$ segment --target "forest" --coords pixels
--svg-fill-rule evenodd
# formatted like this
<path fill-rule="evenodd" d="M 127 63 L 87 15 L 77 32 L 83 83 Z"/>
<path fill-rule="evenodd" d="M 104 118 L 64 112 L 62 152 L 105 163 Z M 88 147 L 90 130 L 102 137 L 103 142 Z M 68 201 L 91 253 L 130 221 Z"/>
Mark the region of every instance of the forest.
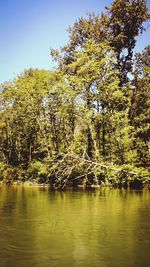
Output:
<path fill-rule="evenodd" d="M 55 189 L 63 189 L 69 187 L 98 188 L 102 186 L 141 188 L 149 185 L 150 121 L 150 100 L 149 96 L 150 86 L 150 45 L 146 46 L 143 51 L 136 53 L 135 48 L 138 35 L 142 39 L 142 34 L 148 26 L 150 15 L 146 0 L 114 0 L 111 6 L 106 8 L 105 12 L 98 15 L 91 13 L 76 20 L 73 26 L 68 29 L 69 35 L 68 43 L 58 50 L 51 49 L 50 54 L 56 65 L 55 69 L 50 70 L 36 69 L 27 69 L 13 80 L 0 84 L 0 180 L 7 184 L 18 182 L 29 182 L 49 185 Z"/>

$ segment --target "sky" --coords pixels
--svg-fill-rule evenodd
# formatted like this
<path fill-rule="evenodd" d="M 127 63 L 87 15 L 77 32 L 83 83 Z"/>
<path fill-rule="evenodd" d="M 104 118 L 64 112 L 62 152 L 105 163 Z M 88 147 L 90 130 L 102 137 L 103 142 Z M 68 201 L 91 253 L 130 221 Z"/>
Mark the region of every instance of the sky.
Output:
<path fill-rule="evenodd" d="M 49 69 L 49 70 L 54 66 L 50 54 L 50 48 L 58 48 L 64 45 L 68 40 L 68 34 L 67 30 L 70 25 L 71 27 L 77 18 L 85 16 L 87 12 L 94 12 L 98 14 L 105 10 L 105 6 L 111 6 L 112 0 L 40 0 L 0 0 L 0 34 L 1 38 L 0 43 L 0 83 L 11 80 L 26 69 L 30 68 Z M 146 45 L 150 43 L 150 26 L 145 34 L 139 37 L 137 42 L 136 51 L 141 51 Z M 150 0 L 148 0 L 148 5 L 150 8 Z"/>

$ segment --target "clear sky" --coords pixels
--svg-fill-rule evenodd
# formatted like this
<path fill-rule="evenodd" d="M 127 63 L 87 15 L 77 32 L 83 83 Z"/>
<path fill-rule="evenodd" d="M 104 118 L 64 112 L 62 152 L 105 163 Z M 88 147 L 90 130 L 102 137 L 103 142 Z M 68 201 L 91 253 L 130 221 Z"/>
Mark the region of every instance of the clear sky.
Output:
<path fill-rule="evenodd" d="M 0 44 L 0 83 L 12 79 L 26 68 L 32 67 L 35 68 L 39 68 L 50 69 L 53 65 L 49 54 L 50 48 L 58 48 L 67 42 L 68 38 L 67 28 L 73 24 L 75 20 L 82 16 L 85 16 L 88 11 L 92 12 L 93 11 L 97 14 L 104 10 L 105 6 L 110 6 L 112 1 L 110 0 L 36 0 L 0 0 L 0 37 L 1 35 Z M 150 42 L 150 27 L 147 32 L 143 36 L 138 39 L 137 51 L 139 51 Z M 147 1 L 150 8 L 150 0 Z"/>

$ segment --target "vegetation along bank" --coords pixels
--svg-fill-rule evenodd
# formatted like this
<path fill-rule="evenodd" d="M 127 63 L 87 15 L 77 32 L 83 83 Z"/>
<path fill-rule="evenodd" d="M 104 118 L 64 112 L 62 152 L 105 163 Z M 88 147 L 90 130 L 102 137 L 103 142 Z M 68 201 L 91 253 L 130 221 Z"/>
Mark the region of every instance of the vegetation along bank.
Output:
<path fill-rule="evenodd" d="M 146 1 L 140 0 L 129 1 L 115 0 L 105 13 L 98 15 L 90 14 L 83 18 L 78 19 L 69 30 L 69 42 L 59 51 L 52 49 L 50 54 L 57 63 L 56 69 L 50 71 L 35 69 L 26 70 L 12 81 L 0 84 L 0 180 L 7 184 L 17 181 L 23 182 L 27 181 L 50 184 L 54 188 L 65 188 L 69 186 L 94 187 L 108 185 L 120 187 L 140 188 L 149 184 L 149 175 L 150 129 L 149 125 L 150 103 L 149 93 L 150 87 L 150 46 L 145 47 L 139 54 L 134 52 L 137 38 L 146 28 L 150 16 Z"/>

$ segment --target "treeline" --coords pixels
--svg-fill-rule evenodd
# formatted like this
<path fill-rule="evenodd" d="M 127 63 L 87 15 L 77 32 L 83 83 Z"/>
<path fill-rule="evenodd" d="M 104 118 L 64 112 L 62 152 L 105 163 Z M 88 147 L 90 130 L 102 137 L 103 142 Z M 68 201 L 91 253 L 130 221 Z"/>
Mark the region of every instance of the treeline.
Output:
<path fill-rule="evenodd" d="M 24 181 L 28 180 L 51 183 L 56 188 L 68 185 L 95 185 L 108 184 L 129 186 L 130 185 L 148 183 L 149 156 L 150 146 L 149 142 L 150 134 L 149 122 L 150 106 L 149 92 L 150 86 L 150 46 L 146 47 L 141 53 L 134 54 L 137 36 L 145 30 L 146 23 L 150 17 L 146 1 L 142 0 L 115 0 L 110 8 L 107 8 L 105 13 L 100 15 L 90 14 L 76 21 L 69 31 L 69 42 L 59 51 L 52 49 L 51 54 L 58 66 L 55 70 L 49 71 L 34 69 L 26 70 L 12 81 L 1 84 L 0 103 L 0 178 L 6 182 L 17 180 Z"/>

